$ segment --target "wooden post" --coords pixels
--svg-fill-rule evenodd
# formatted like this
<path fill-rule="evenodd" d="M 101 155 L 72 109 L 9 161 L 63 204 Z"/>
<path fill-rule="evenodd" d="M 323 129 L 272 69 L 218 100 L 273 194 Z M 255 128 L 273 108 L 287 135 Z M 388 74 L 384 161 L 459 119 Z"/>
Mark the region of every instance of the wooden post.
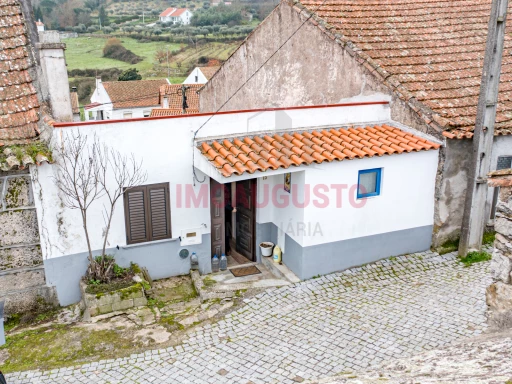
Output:
<path fill-rule="evenodd" d="M 465 257 L 470 250 L 480 250 L 486 221 L 485 212 L 486 199 L 488 190 L 486 176 L 490 169 L 490 165 L 494 134 L 494 129 L 497 107 L 502 58 L 503 52 L 508 0 L 493 0 L 490 17 L 479 99 L 473 139 L 473 149 L 471 165 L 468 176 L 468 184 L 459 250 L 459 255 Z"/>

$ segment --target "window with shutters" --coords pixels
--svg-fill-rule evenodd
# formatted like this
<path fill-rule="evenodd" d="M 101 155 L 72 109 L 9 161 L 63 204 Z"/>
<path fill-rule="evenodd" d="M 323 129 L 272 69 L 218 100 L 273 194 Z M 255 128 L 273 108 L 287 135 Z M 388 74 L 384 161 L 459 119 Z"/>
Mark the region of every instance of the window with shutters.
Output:
<path fill-rule="evenodd" d="M 171 225 L 170 214 L 169 187 L 169 183 L 162 183 L 131 188 L 124 193 L 125 216 L 127 239 L 128 244 L 147 242 L 171 238 Z"/>

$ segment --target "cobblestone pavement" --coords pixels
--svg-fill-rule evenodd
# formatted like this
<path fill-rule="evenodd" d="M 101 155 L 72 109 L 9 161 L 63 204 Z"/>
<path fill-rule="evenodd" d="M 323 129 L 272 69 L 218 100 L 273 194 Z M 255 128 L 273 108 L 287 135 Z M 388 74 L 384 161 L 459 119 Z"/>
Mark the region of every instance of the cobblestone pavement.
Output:
<path fill-rule="evenodd" d="M 245 305 L 214 325 L 205 325 L 191 330 L 188 338 L 182 345 L 172 348 L 150 351 L 124 358 L 102 361 L 81 366 L 44 372 L 33 371 L 8 375 L 8 384 L 31 383 L 243 383 L 282 383 L 289 384 L 350 371 L 354 371 L 395 358 L 405 357 L 442 346 L 461 339 L 478 335 L 486 328 L 485 288 L 491 281 L 487 263 L 479 263 L 467 268 L 458 263 L 453 253 L 441 256 L 430 252 L 382 260 L 376 263 L 269 291 L 247 300 Z"/>

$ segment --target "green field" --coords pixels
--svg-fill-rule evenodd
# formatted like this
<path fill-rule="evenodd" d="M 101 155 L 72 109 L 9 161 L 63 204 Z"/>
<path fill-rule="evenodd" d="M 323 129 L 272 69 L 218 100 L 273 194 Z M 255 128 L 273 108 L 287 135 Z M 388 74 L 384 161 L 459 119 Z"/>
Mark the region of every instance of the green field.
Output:
<path fill-rule="evenodd" d="M 143 57 L 143 61 L 136 64 L 131 64 L 117 60 L 103 57 L 103 48 L 107 39 L 100 37 L 81 37 L 63 40 L 67 44 L 66 57 L 68 70 L 79 69 L 102 69 L 115 68 L 126 69 L 136 67 L 144 78 L 166 77 L 166 64 L 159 65 L 155 63 L 155 54 L 158 49 L 169 49 L 170 52 L 180 50 L 180 44 L 169 43 L 165 42 L 139 42 L 138 40 L 128 37 L 121 37 L 120 39 L 125 47 L 133 52 L 137 55 Z M 183 72 L 173 75 L 179 78 L 185 76 L 187 69 L 195 66 L 199 57 L 204 56 L 222 61 L 226 60 L 229 56 L 237 47 L 240 43 L 219 43 L 215 42 L 199 46 L 197 50 L 192 46 L 185 46 L 183 51 L 175 56 L 174 61 L 171 57 L 171 62 L 170 67 L 176 71 Z M 181 63 L 181 69 L 178 69 L 178 63 Z"/>
<path fill-rule="evenodd" d="M 103 57 L 103 48 L 107 40 L 106 38 L 96 37 L 80 37 L 63 40 L 67 44 L 66 56 L 68 70 L 79 69 L 87 69 L 91 68 L 96 69 L 119 68 L 124 69 L 135 67 L 142 73 L 150 72 L 153 68 L 154 57 L 156 50 L 168 47 L 170 51 L 179 50 L 180 46 L 176 44 L 161 42 L 154 42 L 140 43 L 134 39 L 126 37 L 121 38 L 122 43 L 127 49 L 144 58 L 144 60 L 134 65 L 121 61 Z"/>

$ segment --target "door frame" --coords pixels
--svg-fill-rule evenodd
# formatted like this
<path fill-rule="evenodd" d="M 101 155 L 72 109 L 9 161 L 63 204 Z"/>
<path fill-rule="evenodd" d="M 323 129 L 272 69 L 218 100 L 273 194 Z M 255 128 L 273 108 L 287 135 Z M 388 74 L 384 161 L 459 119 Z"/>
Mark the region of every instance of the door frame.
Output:
<path fill-rule="evenodd" d="M 239 254 L 241 254 L 252 262 L 257 262 L 256 237 L 256 214 L 257 192 L 257 180 L 258 179 L 254 178 L 241 181 L 239 182 L 245 182 L 249 181 L 251 185 L 250 188 L 251 192 L 251 196 L 252 202 L 250 211 L 252 216 L 251 229 L 252 229 L 251 238 L 251 242 L 252 258 L 250 259 L 239 251 L 235 249 Z M 237 211 L 238 211 L 238 198 L 236 195 L 238 189 L 235 185 L 235 195 Z M 238 217 L 237 219 L 235 232 L 235 236 L 238 229 Z M 236 249 L 236 235 L 234 244 Z"/>
<path fill-rule="evenodd" d="M 222 217 L 221 235 L 223 239 L 221 249 L 224 253 L 226 248 L 225 240 L 226 228 L 225 207 L 224 184 L 219 183 L 214 179 L 210 177 L 210 201 L 210 217 L 211 239 L 211 258 L 216 253 L 216 249 L 219 245 L 217 244 L 215 233 L 220 217 L 215 212 L 216 204 L 214 201 L 215 195 L 214 197 L 215 188 L 219 188 L 222 190 L 221 195 L 222 203 L 220 209 L 220 214 Z M 253 258 L 252 262 L 257 262 L 256 235 L 256 214 L 257 192 L 257 178 L 252 179 L 248 179 L 251 183 L 251 197 L 253 201 L 251 212 L 252 216 L 252 242 L 251 247 L 253 254 Z M 236 184 L 238 182 L 234 182 L 236 187 L 230 188 L 232 195 L 232 204 L 235 209 L 237 203 L 236 196 L 237 191 Z M 236 232 L 238 223 L 233 223 L 235 235 L 233 238 L 231 233 L 229 237 L 233 239 L 234 250 L 238 252 L 236 249 Z M 220 258 L 221 254 L 218 255 Z"/>

